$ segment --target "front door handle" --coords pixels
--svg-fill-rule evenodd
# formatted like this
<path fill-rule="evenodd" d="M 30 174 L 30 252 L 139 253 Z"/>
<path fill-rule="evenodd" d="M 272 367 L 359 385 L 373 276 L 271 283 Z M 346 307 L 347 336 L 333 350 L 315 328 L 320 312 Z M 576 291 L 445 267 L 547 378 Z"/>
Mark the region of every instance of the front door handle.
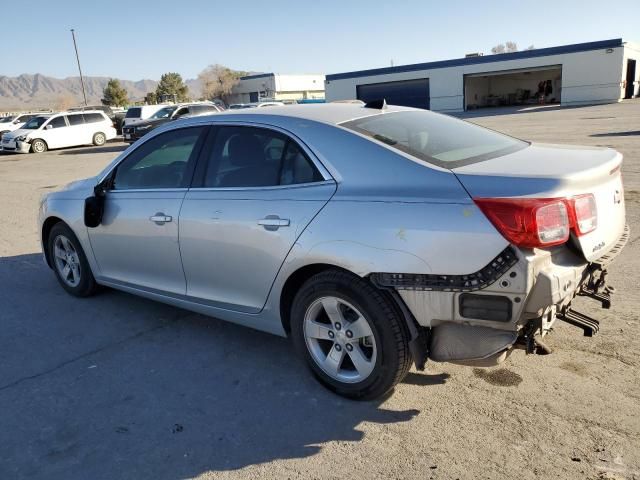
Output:
<path fill-rule="evenodd" d="M 164 214 L 165 213 L 159 212 L 154 215 L 150 217 L 149 216 L 149 220 L 159 225 L 163 225 L 168 222 L 172 222 L 172 217 Z"/>
<path fill-rule="evenodd" d="M 290 225 L 290 219 L 283 219 L 276 215 L 269 215 L 264 218 L 257 221 L 259 225 L 263 226 L 267 230 L 271 231 L 276 230 L 281 227 L 285 227 Z"/>

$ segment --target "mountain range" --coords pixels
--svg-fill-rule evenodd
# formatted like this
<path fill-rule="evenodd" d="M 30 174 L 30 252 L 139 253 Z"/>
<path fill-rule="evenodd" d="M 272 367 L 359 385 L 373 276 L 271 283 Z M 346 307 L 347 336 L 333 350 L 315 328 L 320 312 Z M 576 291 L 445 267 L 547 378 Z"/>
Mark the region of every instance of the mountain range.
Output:
<path fill-rule="evenodd" d="M 15 77 L 0 76 L 0 112 L 46 109 L 62 110 L 72 106 L 81 105 L 83 101 L 82 89 L 79 76 L 60 79 L 39 74 L 23 74 Z M 147 93 L 155 90 L 158 82 L 154 80 L 144 79 L 138 81 L 120 80 L 121 85 L 128 91 L 130 101 L 142 100 Z M 88 104 L 99 104 L 103 94 L 103 89 L 111 77 L 102 77 L 90 76 L 83 77 Z M 192 97 L 196 98 L 199 94 L 199 84 L 197 79 L 185 80 Z"/>

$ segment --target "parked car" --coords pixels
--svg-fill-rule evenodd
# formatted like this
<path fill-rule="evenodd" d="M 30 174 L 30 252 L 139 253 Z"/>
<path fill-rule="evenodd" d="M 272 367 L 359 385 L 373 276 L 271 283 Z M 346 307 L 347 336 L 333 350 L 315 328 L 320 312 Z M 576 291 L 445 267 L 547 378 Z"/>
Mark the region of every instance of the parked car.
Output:
<path fill-rule="evenodd" d="M 19 129 L 26 122 L 39 114 L 23 114 L 13 115 L 7 116 L 0 118 L 0 140 L 4 134 Z"/>
<path fill-rule="evenodd" d="M 167 107 L 167 105 L 143 105 L 141 106 L 136 106 L 128 108 L 123 121 L 123 127 L 128 126 L 134 125 L 143 122 L 149 118 L 159 110 L 163 108 Z"/>
<path fill-rule="evenodd" d="M 266 101 L 264 102 L 241 103 L 235 104 L 231 104 L 229 107 L 230 110 L 244 109 L 269 107 L 276 106 L 284 106 L 285 104 L 284 102 L 276 101 Z"/>
<path fill-rule="evenodd" d="M 116 132 L 111 121 L 103 111 L 85 111 L 81 112 L 65 112 L 54 114 L 37 116 L 28 121 L 18 130 L 4 135 L 2 139 L 2 149 L 6 151 L 24 153 L 43 153 L 49 149 L 53 149 L 92 144 L 98 146 L 104 145 L 109 140 L 115 138 Z"/>
<path fill-rule="evenodd" d="M 108 105 L 93 105 L 89 106 L 84 106 L 74 107 L 67 110 L 70 112 L 77 112 L 92 111 L 99 110 L 103 112 L 112 120 L 113 126 L 116 130 L 117 134 L 121 134 L 124 116 L 124 112 L 119 111 L 118 107 L 112 107 Z"/>
<path fill-rule="evenodd" d="M 413 362 L 422 370 L 427 359 L 479 366 L 498 364 L 517 347 L 538 354 L 547 351 L 541 339 L 559 319 L 580 327 L 587 336 L 598 330 L 598 321 L 572 309 L 575 295 L 590 297 L 606 308 L 611 302 L 606 269 L 628 240 L 621 174 L 622 154 L 608 148 L 535 145 L 450 117 L 423 110 L 378 105 L 330 104 L 245 110 L 175 122 L 158 129 L 122 154 L 96 176 L 44 197 L 39 214 L 44 258 L 67 293 L 81 297 L 91 295 L 100 284 L 268 332 L 291 337 L 298 352 L 321 383 L 343 396 L 362 399 L 379 397 L 403 379 Z"/>
<path fill-rule="evenodd" d="M 192 104 L 182 104 L 166 106 L 154 113 L 151 117 L 132 126 L 127 126 L 123 127 L 123 137 L 126 142 L 133 143 L 156 128 L 168 122 L 183 118 L 187 118 L 221 112 L 221 108 L 215 104 L 211 103 L 194 103 Z"/>

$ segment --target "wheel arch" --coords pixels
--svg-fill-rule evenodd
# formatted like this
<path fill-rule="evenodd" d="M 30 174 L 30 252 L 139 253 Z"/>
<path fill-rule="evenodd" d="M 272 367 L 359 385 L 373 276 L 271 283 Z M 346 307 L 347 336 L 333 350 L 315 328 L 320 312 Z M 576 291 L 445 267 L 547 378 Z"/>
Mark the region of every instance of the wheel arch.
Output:
<path fill-rule="evenodd" d="M 41 234 L 41 238 L 43 249 L 43 251 L 47 265 L 52 269 L 52 265 L 48 245 L 48 238 L 51 231 L 54 226 L 59 223 L 63 223 L 68 226 L 61 218 L 54 216 L 49 216 L 43 223 Z"/>
<path fill-rule="evenodd" d="M 319 273 L 329 270 L 336 270 L 346 272 L 357 277 L 357 274 L 347 269 L 333 264 L 323 263 L 314 263 L 303 266 L 292 272 L 284 283 L 281 290 L 279 303 L 282 326 L 288 336 L 291 331 L 290 317 L 292 304 L 296 294 L 305 282 L 310 278 Z"/>

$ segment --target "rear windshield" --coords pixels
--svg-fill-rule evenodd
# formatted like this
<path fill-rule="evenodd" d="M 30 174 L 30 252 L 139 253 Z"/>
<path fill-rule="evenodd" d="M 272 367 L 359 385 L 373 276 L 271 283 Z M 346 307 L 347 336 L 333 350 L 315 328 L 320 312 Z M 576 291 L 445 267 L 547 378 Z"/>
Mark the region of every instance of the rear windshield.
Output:
<path fill-rule="evenodd" d="M 8 117 L 4 117 L 0 118 L 0 123 L 8 123 L 10 122 L 15 118 L 17 117 L 13 116 L 6 116 Z"/>
<path fill-rule="evenodd" d="M 446 168 L 453 168 L 493 158 L 519 150 L 529 145 L 527 142 L 448 116 L 426 111 L 402 111 L 385 113 L 366 117 L 341 124 L 342 126 L 375 139 L 391 147 L 433 164 Z"/>
<path fill-rule="evenodd" d="M 125 118 L 141 118 L 141 108 L 137 107 L 132 107 L 134 108 L 129 108 L 126 113 Z"/>

